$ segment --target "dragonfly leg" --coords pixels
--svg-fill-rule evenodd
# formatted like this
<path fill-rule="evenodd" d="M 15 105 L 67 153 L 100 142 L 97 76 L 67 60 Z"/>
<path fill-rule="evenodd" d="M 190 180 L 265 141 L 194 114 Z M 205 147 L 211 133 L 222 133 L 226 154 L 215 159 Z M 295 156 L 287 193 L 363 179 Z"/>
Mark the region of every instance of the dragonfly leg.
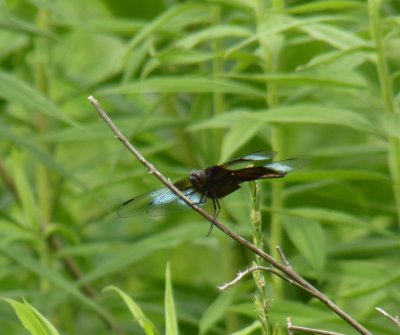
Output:
<path fill-rule="evenodd" d="M 214 220 L 216 219 L 219 213 L 221 208 L 218 199 L 213 197 L 212 199 L 214 210 Z"/>
<path fill-rule="evenodd" d="M 206 237 L 209 237 L 211 235 L 213 228 L 214 224 L 212 223 L 211 222 L 209 229 L 208 233 L 207 233 Z"/>
<path fill-rule="evenodd" d="M 207 200 L 205 195 L 201 194 L 200 199 L 197 201 L 193 201 L 192 199 L 192 202 L 196 205 L 200 205 L 204 204 Z M 194 194 L 198 192 L 194 190 L 189 193 L 185 194 L 188 197 L 192 196 Z"/>
<path fill-rule="evenodd" d="M 220 204 L 217 198 L 216 197 L 212 197 L 212 201 L 214 209 L 214 212 L 213 221 L 215 221 L 221 209 Z M 210 226 L 209 230 L 207 234 L 207 238 L 211 234 L 213 229 L 214 223 L 211 223 Z"/>
<path fill-rule="evenodd" d="M 205 195 L 203 194 L 202 193 L 199 201 L 198 204 L 202 204 L 206 202 L 206 200 L 207 200 Z"/>

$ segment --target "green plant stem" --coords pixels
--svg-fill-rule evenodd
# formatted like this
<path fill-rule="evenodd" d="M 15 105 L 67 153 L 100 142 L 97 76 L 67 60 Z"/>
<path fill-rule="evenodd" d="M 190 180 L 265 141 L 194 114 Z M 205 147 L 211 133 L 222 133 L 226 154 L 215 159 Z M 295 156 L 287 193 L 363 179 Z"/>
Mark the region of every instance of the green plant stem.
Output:
<path fill-rule="evenodd" d="M 232 275 L 237 267 L 234 256 L 235 252 L 232 248 L 232 244 L 221 239 L 220 244 L 222 248 L 222 253 L 224 268 L 224 273 L 227 275 Z M 216 128 L 216 129 L 211 130 L 212 134 L 208 139 L 208 149 L 214 161 L 219 161 L 220 155 L 220 149 L 222 145 L 223 137 L 223 133 L 221 129 Z M 221 115 L 225 110 L 224 94 L 219 92 L 212 92 L 212 112 L 213 116 Z M 227 313 L 225 317 L 226 333 L 233 333 L 235 329 L 237 329 L 239 322 L 235 313 Z M 219 56 L 212 59 L 212 72 L 215 77 L 222 73 L 224 68 L 223 61 Z M 213 7 L 211 21 L 212 25 L 216 26 L 220 24 L 221 16 L 221 10 L 219 6 Z M 221 43 L 220 39 L 213 39 L 211 43 L 211 47 L 213 54 L 218 55 L 221 51 Z"/>
<path fill-rule="evenodd" d="M 212 108 L 214 117 L 223 113 L 225 109 L 224 97 L 223 93 L 218 92 L 214 92 L 212 96 Z M 222 139 L 223 135 L 220 129 L 217 128 L 213 130 L 213 136 L 212 140 L 214 144 L 209 146 L 212 152 L 212 156 L 214 159 L 214 161 L 218 161 L 220 152 L 219 151 L 221 145 L 215 145 L 215 143 L 222 144 Z M 215 57 L 212 61 L 213 74 L 217 76 L 223 72 L 223 60 L 219 57 Z M 213 8 L 212 14 L 212 24 L 216 26 L 216 25 L 220 24 L 220 7 L 217 6 Z M 214 39 L 211 43 L 212 52 L 216 55 L 221 52 L 221 43 L 219 39 Z"/>
<path fill-rule="evenodd" d="M 40 252 L 43 263 L 48 264 L 51 262 L 50 252 L 59 252 L 63 247 L 60 242 L 54 234 L 47 236 L 47 229 L 53 220 L 53 208 L 55 196 L 54 190 L 57 188 L 51 177 L 50 171 L 42 164 L 38 163 L 36 169 L 36 180 L 37 182 L 40 224 L 39 231 L 43 243 L 40 247 Z M 42 38 L 38 37 L 35 44 L 35 62 L 34 66 L 35 82 L 36 89 L 44 96 L 49 96 L 49 87 L 50 85 L 48 77 L 49 57 L 49 41 Z M 70 274 L 72 278 L 79 280 L 82 276 L 81 270 L 72 258 L 64 257 L 62 260 L 64 266 Z M 44 134 L 49 130 L 50 124 L 48 117 L 41 113 L 37 113 L 36 121 L 37 133 Z M 37 25 L 44 30 L 50 30 L 51 24 L 49 14 L 45 9 L 38 12 Z M 81 289 L 88 297 L 95 297 L 98 293 L 89 283 L 82 285 Z M 42 149 L 50 154 L 52 148 L 48 145 L 43 144 Z M 48 283 L 41 283 L 44 288 L 48 287 Z"/>
<path fill-rule="evenodd" d="M 281 217 L 280 213 L 282 212 L 283 204 L 283 185 L 281 181 L 276 183 L 272 183 L 271 188 L 271 204 L 272 210 L 271 215 L 270 234 L 269 243 L 271 255 L 276 258 L 280 258 L 276 250 L 276 246 L 282 246 L 282 237 L 283 231 Z M 272 137 L 271 141 L 273 149 L 279 152 L 282 152 L 282 140 L 281 129 L 279 125 L 274 125 L 272 128 Z M 284 293 L 283 292 L 284 289 L 283 282 L 276 277 L 273 277 L 274 289 L 274 296 L 282 298 Z"/>
<path fill-rule="evenodd" d="M 283 185 L 281 181 L 276 183 L 272 183 L 271 188 L 271 206 L 273 210 L 271 214 L 270 236 L 269 240 L 270 252 L 275 257 L 279 257 L 275 247 L 282 245 L 282 226 L 280 213 L 283 207 Z M 278 124 L 273 124 L 271 127 L 271 145 L 274 150 L 278 152 L 277 160 L 284 150 L 283 145 L 283 140 L 282 127 Z M 279 103 L 277 88 L 275 84 L 269 83 L 267 87 L 267 103 L 269 108 L 277 107 Z M 283 297 L 283 287 L 282 282 L 275 277 L 273 277 L 275 290 L 274 291 L 276 297 Z M 272 63 L 269 71 L 274 72 L 275 70 L 274 65 Z"/>
<path fill-rule="evenodd" d="M 271 254 L 278 258 L 275 247 L 282 244 L 282 226 L 280 214 L 283 206 L 282 196 L 283 188 L 282 183 L 273 183 L 272 186 L 271 198 L 273 210 L 271 216 L 270 235 L 269 244 Z M 271 50 L 271 47 L 265 38 L 260 38 L 259 42 L 262 49 L 264 61 L 264 71 L 269 74 L 276 72 L 278 63 L 279 53 L 277 50 Z M 272 130 L 271 144 L 273 149 L 282 155 L 283 147 L 283 139 L 281 127 L 280 125 L 275 124 L 271 126 Z M 275 83 L 266 83 L 266 101 L 268 108 L 278 107 L 279 103 L 279 97 L 277 87 Z M 256 10 L 257 22 L 258 27 L 256 31 L 261 32 L 265 24 L 271 24 L 268 20 L 267 9 L 266 11 L 264 1 L 258 1 Z M 273 276 L 274 296 L 277 298 L 283 296 L 283 287 L 282 282 Z M 283 2 L 276 0 L 273 4 L 273 11 L 281 11 L 283 7 Z"/>
<path fill-rule="evenodd" d="M 52 188 L 48 169 L 39 162 L 36 165 L 36 185 L 37 189 L 39 213 L 38 232 L 38 242 L 39 240 L 38 250 L 40 257 L 42 263 L 48 266 L 51 261 L 47 244 L 46 231 L 48 226 L 51 221 L 52 195 Z M 40 92 L 43 96 L 48 96 L 49 87 L 48 80 L 46 73 L 46 65 L 48 66 L 47 52 L 48 44 L 46 40 L 42 37 L 35 38 L 35 53 L 33 69 L 36 90 Z M 36 113 L 36 126 L 38 134 L 44 134 L 48 131 L 49 123 L 48 117 L 42 113 Z M 49 13 L 45 10 L 39 10 L 37 17 L 37 23 L 38 27 L 44 30 L 48 30 L 50 25 L 49 18 Z M 50 285 L 47 281 L 42 279 L 41 284 L 42 289 L 47 290 Z M 47 152 L 49 151 L 49 146 L 43 143 L 42 149 Z"/>
<path fill-rule="evenodd" d="M 387 62 L 387 58 L 385 54 L 385 50 L 380 28 L 380 10 L 379 5 L 380 1 L 376 0 L 369 0 L 370 32 L 376 48 L 377 65 L 377 69 L 381 91 L 381 94 L 386 113 L 393 116 L 396 112 L 394 101 L 393 89 Z M 400 140 L 392 135 L 388 133 L 388 142 L 389 146 L 388 155 L 389 166 L 392 180 L 393 180 L 394 195 L 398 220 L 399 230 L 400 228 Z M 399 118 L 394 117 L 393 119 L 398 129 L 400 126 Z"/>
<path fill-rule="evenodd" d="M 51 183 L 49 179 L 49 172 L 46 167 L 39 163 L 36 168 L 37 174 L 37 178 L 38 196 L 42 230 L 51 220 L 52 197 L 51 190 Z M 45 96 L 48 96 L 49 92 L 49 85 L 46 73 L 46 64 L 48 67 L 47 54 L 48 43 L 42 37 L 38 37 L 35 42 L 35 62 L 34 66 L 35 82 L 36 89 Z M 41 113 L 37 113 L 36 122 L 38 133 L 43 134 L 48 131 L 49 123 L 48 117 Z M 40 10 L 38 14 L 37 21 L 38 26 L 43 29 L 49 29 L 50 22 L 49 21 L 49 13 L 44 10 Z M 49 147 L 46 145 L 42 145 L 44 151 L 49 151 Z"/>
<path fill-rule="evenodd" d="M 253 231 L 253 242 L 258 248 L 263 249 L 262 225 L 261 214 L 259 203 L 260 202 L 259 193 L 259 185 L 255 180 L 249 183 L 252 208 L 251 209 L 251 220 Z"/>
<path fill-rule="evenodd" d="M 259 186 L 257 182 L 255 181 L 249 183 L 250 194 L 252 205 L 250 218 L 253 230 L 253 244 L 262 251 L 264 246 L 262 232 L 262 220 L 260 208 Z M 263 271 L 253 271 L 252 274 L 258 290 L 258 296 L 255 297 L 255 305 L 260 320 L 263 327 L 262 334 L 270 334 L 270 326 L 267 313 L 270 300 L 269 300 L 265 290 L 265 279 Z M 261 266 L 263 262 L 261 258 L 256 254 L 253 263 L 254 266 Z"/>

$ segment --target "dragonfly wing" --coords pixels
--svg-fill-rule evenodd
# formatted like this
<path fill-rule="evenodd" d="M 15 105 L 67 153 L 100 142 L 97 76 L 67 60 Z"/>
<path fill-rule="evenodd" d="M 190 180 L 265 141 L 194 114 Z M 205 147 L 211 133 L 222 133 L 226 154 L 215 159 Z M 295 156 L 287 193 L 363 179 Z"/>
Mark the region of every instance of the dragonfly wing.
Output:
<path fill-rule="evenodd" d="M 181 199 L 168 189 L 168 192 L 162 198 L 158 198 L 158 200 L 147 207 L 146 210 L 147 214 L 154 217 L 158 216 L 162 216 L 168 213 L 172 213 L 190 210 L 190 206 L 189 206 Z M 200 193 L 196 192 L 191 188 L 186 189 L 181 192 L 187 197 L 195 204 L 199 206 L 204 206 L 207 202 L 207 198 L 202 197 Z"/>
<path fill-rule="evenodd" d="M 173 193 L 170 189 L 165 187 L 139 196 L 131 199 L 122 204 L 118 210 L 118 216 L 123 218 L 132 216 L 139 215 L 145 212 L 151 216 L 161 216 L 170 213 L 182 211 L 190 209 L 190 207 L 183 201 Z M 201 194 L 195 192 L 190 182 L 189 178 L 185 178 L 174 183 L 175 186 L 179 189 L 193 202 L 202 206 L 206 199 L 202 199 Z"/>
<path fill-rule="evenodd" d="M 262 151 L 257 151 L 244 156 L 227 162 L 221 165 L 225 167 L 230 166 L 235 164 L 249 162 L 247 163 L 256 162 L 261 162 L 266 161 L 271 159 L 276 155 L 275 151 L 268 150 L 264 150 Z"/>
<path fill-rule="evenodd" d="M 265 165 L 264 166 L 264 167 L 270 169 L 283 175 L 283 176 L 297 169 L 299 169 L 305 166 L 308 162 L 309 161 L 305 158 L 292 158 L 284 160 L 269 163 Z"/>
<path fill-rule="evenodd" d="M 162 199 L 164 199 L 164 205 L 166 205 L 166 201 L 173 201 L 173 198 L 168 199 L 168 195 L 171 191 L 167 188 L 161 188 L 163 189 L 156 190 L 139 196 L 131 199 L 127 201 L 120 206 L 118 210 L 118 216 L 123 218 L 143 214 L 143 212 L 148 210 L 149 206 L 155 205 L 156 206 L 161 206 L 161 200 L 157 204 L 157 200 Z"/>

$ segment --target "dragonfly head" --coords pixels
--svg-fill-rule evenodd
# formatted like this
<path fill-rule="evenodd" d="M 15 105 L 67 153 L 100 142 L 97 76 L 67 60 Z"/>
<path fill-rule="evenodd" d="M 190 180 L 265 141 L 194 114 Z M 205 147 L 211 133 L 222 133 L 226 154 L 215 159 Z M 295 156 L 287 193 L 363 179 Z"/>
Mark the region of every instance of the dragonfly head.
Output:
<path fill-rule="evenodd" d="M 189 179 L 192 185 L 199 191 L 205 190 L 204 189 L 207 183 L 207 175 L 205 171 L 203 170 L 194 170 L 196 171 L 192 171 L 189 177 Z"/>

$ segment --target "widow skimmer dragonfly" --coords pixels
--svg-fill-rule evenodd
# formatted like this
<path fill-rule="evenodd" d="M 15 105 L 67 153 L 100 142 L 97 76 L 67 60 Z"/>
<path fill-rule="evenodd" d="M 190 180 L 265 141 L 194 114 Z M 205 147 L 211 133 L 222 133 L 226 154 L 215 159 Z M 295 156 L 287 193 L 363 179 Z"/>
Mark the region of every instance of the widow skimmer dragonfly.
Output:
<path fill-rule="evenodd" d="M 244 156 L 219 165 L 210 166 L 205 169 L 192 171 L 189 176 L 174 183 L 174 185 L 194 203 L 199 206 L 203 206 L 211 201 L 214 209 L 214 218 L 216 218 L 220 210 L 219 199 L 224 197 L 239 189 L 242 182 L 252 181 L 260 179 L 281 178 L 292 171 L 305 165 L 306 160 L 302 158 L 291 158 L 284 160 L 266 163 L 265 162 L 270 160 L 275 156 L 276 152 L 272 151 L 257 151 Z M 118 210 L 118 217 L 128 217 L 140 214 L 145 210 L 148 215 L 153 216 L 159 216 L 168 212 L 189 209 L 190 207 L 178 197 L 169 189 L 169 188 L 166 187 L 135 197 L 123 203 Z M 228 168 L 241 163 L 250 163 L 261 166 L 254 166 L 233 170 Z"/>

